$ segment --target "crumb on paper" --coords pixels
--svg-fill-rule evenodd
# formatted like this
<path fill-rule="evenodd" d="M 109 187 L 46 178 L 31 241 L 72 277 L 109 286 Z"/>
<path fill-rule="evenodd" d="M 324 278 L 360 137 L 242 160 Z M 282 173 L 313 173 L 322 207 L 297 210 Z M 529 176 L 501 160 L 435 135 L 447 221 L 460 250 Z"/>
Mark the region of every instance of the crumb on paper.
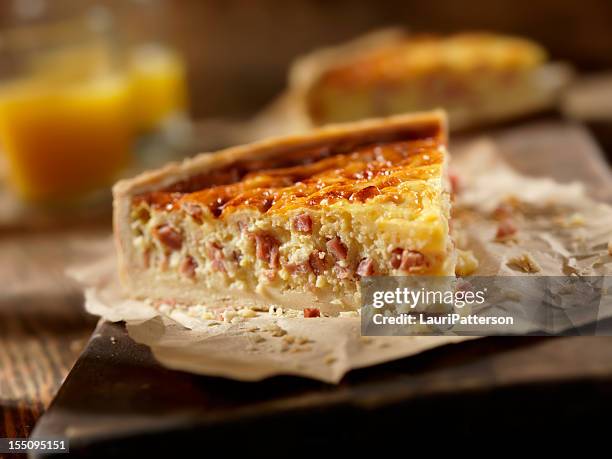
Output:
<path fill-rule="evenodd" d="M 585 220 L 584 216 L 580 213 L 579 214 L 578 212 L 573 214 L 569 217 L 567 221 L 568 225 L 572 227 L 583 226 L 585 225 Z"/>
<path fill-rule="evenodd" d="M 243 308 L 238 311 L 238 313 L 239 315 L 244 318 L 250 318 L 255 317 L 258 315 L 257 314 L 253 309 L 249 308 Z"/>
<path fill-rule="evenodd" d="M 494 239 L 497 242 L 507 242 L 516 240 L 516 236 L 518 232 L 518 228 L 512 218 L 506 218 L 500 221 L 499 221 Z"/>
<path fill-rule="evenodd" d="M 583 215 L 579 212 L 575 212 L 568 216 L 560 216 L 554 219 L 554 223 L 559 226 L 565 228 L 580 227 L 585 225 L 586 221 Z"/>
<path fill-rule="evenodd" d="M 267 310 L 268 314 L 272 316 L 279 317 L 289 318 L 293 318 L 301 316 L 301 310 L 293 309 L 284 309 L 277 306 L 271 305 Z"/>
<path fill-rule="evenodd" d="M 305 346 L 299 347 L 293 346 L 289 351 L 289 352 L 294 353 L 308 352 L 312 351 L 312 347 L 310 346 Z"/>
<path fill-rule="evenodd" d="M 300 336 L 296 338 L 296 342 L 299 346 L 300 345 L 306 344 L 311 342 L 311 340 L 309 338 L 301 336 Z"/>
<path fill-rule="evenodd" d="M 265 338 L 262 336 L 258 334 L 254 334 L 251 338 L 254 343 L 260 343 L 265 341 Z"/>
<path fill-rule="evenodd" d="M 221 325 L 220 322 L 209 322 L 208 325 L 210 327 L 217 326 Z"/>
<path fill-rule="evenodd" d="M 496 220 L 502 220 L 510 218 L 514 215 L 514 207 L 505 202 L 502 202 L 494 209 L 491 216 Z"/>
<path fill-rule="evenodd" d="M 360 311 L 341 311 L 343 312 L 339 312 L 339 317 L 359 317 L 360 315 Z"/>
<path fill-rule="evenodd" d="M 251 326 L 246 329 L 247 332 L 252 333 L 259 331 L 259 327 Z"/>
<path fill-rule="evenodd" d="M 518 197 L 514 195 L 507 195 L 497 206 L 493 211 L 491 216 L 497 220 L 502 220 L 516 216 L 518 213 L 522 212 L 524 205 Z"/>
<path fill-rule="evenodd" d="M 279 326 L 278 330 L 273 331 L 271 332 L 273 337 L 280 337 L 284 336 L 287 332 L 281 328 Z"/>
<path fill-rule="evenodd" d="M 271 334 L 271 336 L 276 337 L 281 337 L 287 334 L 287 331 L 282 328 L 276 324 L 268 324 L 261 330 Z"/>
<path fill-rule="evenodd" d="M 222 313 L 222 318 L 224 322 L 231 323 L 233 319 L 237 317 L 237 312 L 232 310 L 227 310 Z"/>
<path fill-rule="evenodd" d="M 326 356 L 324 361 L 326 365 L 331 365 L 337 361 L 337 358 L 332 355 L 327 355 L 329 356 Z"/>
<path fill-rule="evenodd" d="M 461 276 L 466 276 L 471 274 L 479 267 L 479 262 L 471 250 L 467 250 L 457 249 L 457 263 L 455 269 L 456 275 Z"/>
<path fill-rule="evenodd" d="M 282 340 L 288 344 L 294 344 L 295 340 L 295 337 L 291 335 L 285 335 Z"/>
<path fill-rule="evenodd" d="M 199 317 L 205 320 L 210 320 L 215 318 L 214 314 L 206 306 L 202 305 L 194 305 L 187 308 L 187 314 L 192 317 Z"/>
<path fill-rule="evenodd" d="M 521 270 L 526 273 L 536 273 L 541 271 L 541 268 L 535 259 L 527 252 L 518 255 L 510 258 L 506 264 L 511 267 L 515 267 Z"/>
<path fill-rule="evenodd" d="M 287 318 L 294 318 L 301 317 L 301 311 L 299 310 L 293 309 L 289 309 L 284 311 L 282 317 Z"/>

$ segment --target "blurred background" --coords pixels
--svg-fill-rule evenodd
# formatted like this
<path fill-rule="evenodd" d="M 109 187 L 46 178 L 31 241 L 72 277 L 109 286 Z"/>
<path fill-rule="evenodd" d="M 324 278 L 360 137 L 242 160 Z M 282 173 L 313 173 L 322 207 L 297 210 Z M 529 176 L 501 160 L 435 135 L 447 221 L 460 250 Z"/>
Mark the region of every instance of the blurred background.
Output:
<path fill-rule="evenodd" d="M 1 28 L 21 23 L 62 19 L 86 12 L 91 7 L 103 5 L 113 15 L 116 28 L 115 37 L 125 44 L 152 40 L 170 45 L 184 58 L 190 94 L 190 113 L 195 118 L 218 116 L 249 116 L 274 97 L 285 85 L 288 65 L 297 56 L 320 46 L 342 42 L 374 29 L 394 25 L 409 27 L 412 31 L 448 33 L 475 29 L 522 35 L 541 43 L 556 59 L 569 60 L 585 72 L 612 68 L 612 4 L 606 0 L 584 0 L 578 3 L 571 0 L 496 1 L 468 0 L 462 2 L 403 0 L 329 0 L 133 0 L 98 1 L 86 0 L 4 0 L 0 8 Z"/>
<path fill-rule="evenodd" d="M 336 0 L 332 1 L 304 0 L 277 1 L 273 0 L 173 0 L 165 2 L 168 31 L 187 62 L 192 113 L 196 118 L 223 115 L 246 116 L 257 110 L 285 86 L 288 65 L 295 57 L 318 47 L 342 42 L 375 29 L 394 25 L 408 27 L 411 31 L 449 33 L 471 30 L 485 30 L 526 36 L 544 45 L 555 59 L 569 60 L 586 72 L 612 68 L 612 28 L 612 4 L 605 0 L 584 0 L 578 4 L 571 0 L 498 1 L 468 0 L 462 2 L 405 0 Z"/>

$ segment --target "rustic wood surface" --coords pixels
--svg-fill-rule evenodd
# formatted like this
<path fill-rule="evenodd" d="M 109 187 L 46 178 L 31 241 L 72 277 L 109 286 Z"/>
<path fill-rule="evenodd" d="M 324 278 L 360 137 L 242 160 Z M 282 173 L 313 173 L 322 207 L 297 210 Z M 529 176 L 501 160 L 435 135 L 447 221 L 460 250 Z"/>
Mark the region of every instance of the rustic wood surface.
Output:
<path fill-rule="evenodd" d="M 26 437 L 31 432 L 36 421 L 46 409 L 86 343 L 97 321 L 82 310 L 82 298 L 79 288 L 65 277 L 64 271 L 66 267 L 95 256 L 110 234 L 109 220 L 87 225 L 32 231 L 5 230 L 0 232 L 0 276 L 3 281 L 0 292 L 0 437 Z M 603 199 L 610 199 L 610 173 L 597 151 L 597 147 L 586 131 L 577 125 L 572 127 L 553 122 L 499 131 L 494 134 L 514 165 L 529 164 L 528 172 L 537 175 L 546 175 L 561 171 L 560 180 L 579 178 L 587 181 L 587 185 L 592 193 Z M 533 146 L 543 153 L 538 157 L 532 157 Z M 572 171 L 570 176 L 562 174 L 568 170 Z M 573 354 L 578 361 L 581 355 Z M 556 159 L 551 163 L 551 154 Z M 552 354 L 555 348 L 549 346 Z"/>
<path fill-rule="evenodd" d="M 109 220 L 100 225 L 50 229 L 42 231 L 5 231 L 0 234 L 0 276 L 2 283 L 0 290 L 0 437 L 27 437 L 38 419 L 50 402 L 84 346 L 97 321 L 83 311 L 81 290 L 64 275 L 65 268 L 90 256 L 94 256 L 99 243 L 109 237 Z"/>

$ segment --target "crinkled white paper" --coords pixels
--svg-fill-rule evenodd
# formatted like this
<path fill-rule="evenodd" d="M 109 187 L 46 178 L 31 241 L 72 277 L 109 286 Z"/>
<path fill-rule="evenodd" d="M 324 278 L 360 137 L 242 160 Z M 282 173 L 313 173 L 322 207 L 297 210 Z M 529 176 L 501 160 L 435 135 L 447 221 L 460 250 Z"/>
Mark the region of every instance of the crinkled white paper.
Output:
<path fill-rule="evenodd" d="M 229 314 L 210 313 L 204 305 L 185 307 L 169 305 L 153 306 L 150 302 L 130 300 L 120 287 L 116 275 L 114 256 L 92 265 L 71 270 L 71 275 L 86 285 L 86 310 L 109 321 L 125 321 L 130 335 L 135 341 L 148 345 L 159 362 L 166 367 L 201 374 L 253 381 L 276 375 L 298 375 L 336 384 L 350 370 L 410 356 L 432 348 L 468 339 L 464 337 L 361 337 L 359 316 L 304 318 L 292 311 L 233 311 Z M 459 243 L 474 251 L 481 264 L 477 275 L 529 275 L 508 264 L 513 257 L 528 252 L 541 268 L 539 275 L 560 275 L 572 270 L 577 273 L 609 273 L 612 259 L 607 251 L 612 225 L 612 208 L 588 198 L 579 184 L 561 185 L 549 179 L 528 178 L 515 173 L 501 160 L 490 141 L 481 141 L 453 161 L 453 168 L 462 179 L 462 190 L 455 204 Z M 511 196 L 529 206 L 532 213 L 522 221 L 516 243 L 502 243 L 494 241 L 497 223 L 489 214 L 499 203 Z"/>

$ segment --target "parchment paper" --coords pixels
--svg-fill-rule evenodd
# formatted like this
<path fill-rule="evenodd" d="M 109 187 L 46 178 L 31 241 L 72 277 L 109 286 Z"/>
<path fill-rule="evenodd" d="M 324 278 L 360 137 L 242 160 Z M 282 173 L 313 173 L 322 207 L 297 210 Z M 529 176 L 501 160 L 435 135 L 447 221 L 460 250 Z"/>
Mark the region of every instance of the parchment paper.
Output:
<path fill-rule="evenodd" d="M 95 264 L 70 270 L 70 274 L 85 285 L 86 307 L 88 311 L 110 321 L 125 321 L 130 335 L 135 341 L 148 345 L 159 362 L 168 368 L 253 382 L 278 374 L 298 375 L 336 384 L 350 370 L 413 355 L 435 347 L 470 339 L 466 337 L 441 336 L 387 337 L 360 337 L 360 316 L 348 313 L 338 317 L 304 318 L 297 311 L 284 311 L 272 308 L 268 311 L 211 311 L 204 305 L 188 307 L 131 300 L 121 291 L 116 276 L 114 256 L 110 255 Z M 460 191 L 454 206 L 454 229 L 459 247 L 473 250 L 480 263 L 476 275 L 531 275 L 510 262 L 514 257 L 528 253 L 540 268 L 539 275 L 610 273 L 612 257 L 608 254 L 612 225 L 612 207 L 589 199 L 580 184 L 561 185 L 547 178 L 527 178 L 516 173 L 505 164 L 490 141 L 482 140 L 472 144 L 453 160 L 453 168 L 460 178 Z M 516 240 L 501 242 L 494 240 L 498 223 L 490 213 L 504 201 L 511 201 L 520 208 L 519 232 Z"/>

